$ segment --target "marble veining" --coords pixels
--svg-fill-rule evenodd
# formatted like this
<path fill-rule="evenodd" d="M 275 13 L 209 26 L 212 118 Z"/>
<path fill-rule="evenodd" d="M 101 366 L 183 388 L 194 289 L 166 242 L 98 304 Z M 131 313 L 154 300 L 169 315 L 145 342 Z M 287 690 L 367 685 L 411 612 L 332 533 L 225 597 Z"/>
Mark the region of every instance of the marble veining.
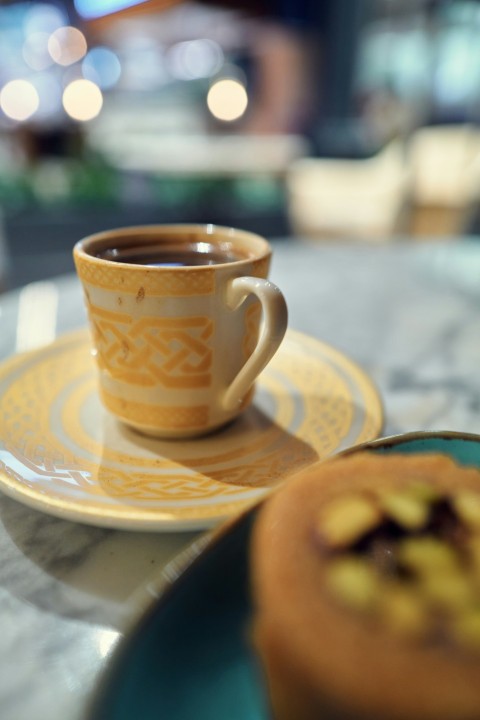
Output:
<path fill-rule="evenodd" d="M 314 335 L 348 355 L 368 372 L 382 394 L 385 412 L 384 436 L 410 430 L 461 430 L 480 433 L 480 244 L 474 241 L 414 244 L 407 241 L 377 245 L 292 242 L 276 241 L 271 277 L 284 291 L 289 307 L 291 328 Z M 89 699 L 117 640 L 138 612 L 138 598 L 171 559 L 198 535 L 192 533 L 162 534 L 106 530 L 63 521 L 30 509 L 6 497 L 0 495 L 0 717 L 4 720 L 51 719 L 85 720 Z M 85 315 L 80 284 L 70 275 L 54 281 L 58 296 L 55 324 L 59 333 L 85 325 Z M 0 297 L 0 358 L 8 358 L 15 350 L 20 290 Z"/>

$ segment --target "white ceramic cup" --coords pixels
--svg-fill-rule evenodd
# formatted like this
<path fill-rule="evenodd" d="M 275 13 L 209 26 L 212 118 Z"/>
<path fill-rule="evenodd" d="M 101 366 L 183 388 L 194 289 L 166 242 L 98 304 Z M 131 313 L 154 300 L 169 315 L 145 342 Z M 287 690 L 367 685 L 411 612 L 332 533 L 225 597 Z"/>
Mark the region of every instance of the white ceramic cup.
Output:
<path fill-rule="evenodd" d="M 83 286 L 95 355 L 98 364 L 100 396 L 106 408 L 127 424 L 147 434 L 167 438 L 197 436 L 220 427 L 240 414 L 252 401 L 255 380 L 276 352 L 287 329 L 287 306 L 281 291 L 267 279 L 273 249 L 264 238 L 249 232 L 216 226 L 163 225 L 125 228 L 103 232 L 88 237 L 75 244 L 74 257 L 77 272 Z M 155 255 L 156 265 L 138 264 L 130 256 L 141 250 Z M 215 264 L 202 264 L 204 257 L 215 255 Z M 177 266 L 175 253 L 180 253 L 181 264 Z"/>

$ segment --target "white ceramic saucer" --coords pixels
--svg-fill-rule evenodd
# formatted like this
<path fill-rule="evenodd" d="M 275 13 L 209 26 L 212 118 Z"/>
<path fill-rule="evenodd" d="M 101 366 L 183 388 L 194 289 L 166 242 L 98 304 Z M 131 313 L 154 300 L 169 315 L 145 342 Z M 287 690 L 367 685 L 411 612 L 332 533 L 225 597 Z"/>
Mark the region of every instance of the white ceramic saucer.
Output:
<path fill-rule="evenodd" d="M 252 504 L 293 471 L 356 444 L 377 437 L 382 425 L 382 407 L 376 390 L 364 372 L 341 353 L 311 337 L 289 330 L 279 351 L 258 380 L 254 404 L 242 417 L 216 434 L 190 441 L 162 441 L 144 437 L 123 426 L 101 406 L 96 390 L 96 378 L 87 329 L 66 335 L 44 348 L 12 358 L 0 366 L 0 489 L 20 502 L 59 517 L 100 526 L 128 529 L 170 531 L 201 529 L 209 527 Z"/>

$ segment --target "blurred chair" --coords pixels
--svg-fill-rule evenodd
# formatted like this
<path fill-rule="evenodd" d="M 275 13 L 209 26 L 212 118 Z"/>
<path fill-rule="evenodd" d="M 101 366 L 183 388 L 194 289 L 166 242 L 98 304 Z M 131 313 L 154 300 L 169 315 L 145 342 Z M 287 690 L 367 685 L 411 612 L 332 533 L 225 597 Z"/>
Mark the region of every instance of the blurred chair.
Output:
<path fill-rule="evenodd" d="M 290 166 L 286 179 L 290 220 L 295 234 L 317 239 L 335 237 L 381 241 L 403 232 L 409 208 L 410 173 L 406 163 L 403 144 L 396 140 L 386 145 L 378 154 L 370 158 L 357 160 L 310 158 L 299 159 Z"/>
<path fill-rule="evenodd" d="M 413 236 L 456 236 L 464 234 L 467 230 L 479 197 L 480 189 L 480 131 L 470 125 L 446 125 L 420 128 L 414 134 L 411 140 L 409 154 L 412 177 L 413 207 L 410 231 Z"/>

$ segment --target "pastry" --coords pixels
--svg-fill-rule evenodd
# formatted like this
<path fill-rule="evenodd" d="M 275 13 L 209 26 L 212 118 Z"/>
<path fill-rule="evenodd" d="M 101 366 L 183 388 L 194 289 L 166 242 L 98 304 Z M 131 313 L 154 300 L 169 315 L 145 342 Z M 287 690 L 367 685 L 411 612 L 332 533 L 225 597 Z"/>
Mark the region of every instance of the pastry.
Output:
<path fill-rule="evenodd" d="M 311 466 L 286 483 L 266 501 L 255 524 L 252 542 L 253 639 L 266 675 L 275 720 L 318 720 L 322 718 L 369 720 L 480 720 L 480 474 L 476 469 L 460 467 L 446 456 L 437 454 L 407 455 L 361 451 Z"/>

